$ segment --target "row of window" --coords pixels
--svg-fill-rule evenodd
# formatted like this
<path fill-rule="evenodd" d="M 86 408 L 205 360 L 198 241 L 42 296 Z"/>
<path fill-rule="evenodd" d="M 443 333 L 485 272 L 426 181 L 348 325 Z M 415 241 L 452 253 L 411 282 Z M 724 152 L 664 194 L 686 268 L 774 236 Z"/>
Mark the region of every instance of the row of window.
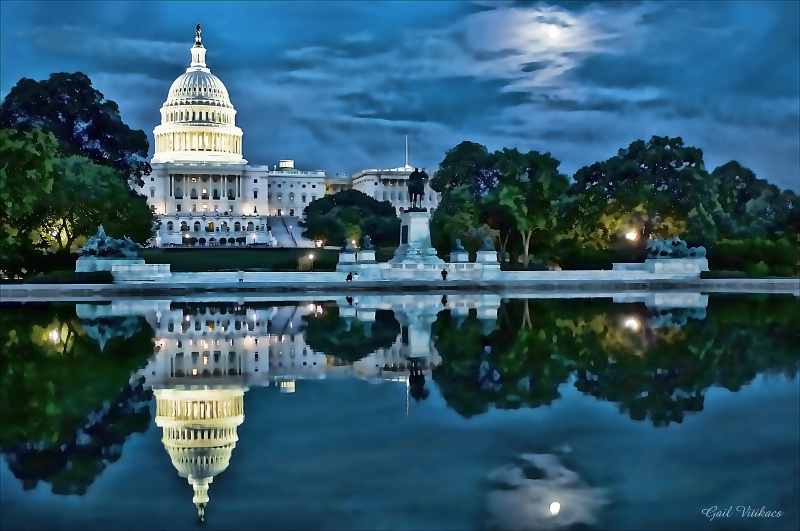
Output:
<path fill-rule="evenodd" d="M 220 123 L 231 124 L 231 118 L 225 113 L 217 111 L 190 111 L 174 111 L 167 113 L 167 121 L 194 121 L 198 120 L 203 121 L 212 121 Z"/>
<path fill-rule="evenodd" d="M 285 185 L 285 182 L 283 183 L 276 183 L 277 188 L 281 188 L 284 183 Z M 311 188 L 315 189 L 317 184 L 313 184 L 312 183 Z M 308 186 L 306 184 L 302 184 L 302 188 L 304 189 Z M 268 187 L 272 187 L 272 183 L 268 183 Z M 293 184 L 289 184 L 289 188 L 293 188 Z M 257 182 L 257 179 L 254 179 L 254 182 Z"/>

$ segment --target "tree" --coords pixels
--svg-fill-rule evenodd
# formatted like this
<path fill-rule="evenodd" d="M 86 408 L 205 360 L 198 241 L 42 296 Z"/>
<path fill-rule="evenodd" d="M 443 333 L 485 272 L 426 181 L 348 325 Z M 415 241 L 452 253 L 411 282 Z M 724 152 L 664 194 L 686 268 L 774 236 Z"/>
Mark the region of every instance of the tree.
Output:
<path fill-rule="evenodd" d="M 473 191 L 482 177 L 486 177 L 486 171 L 493 167 L 492 158 L 485 146 L 469 141 L 464 141 L 448 151 L 430 183 L 431 188 L 436 191 L 442 193 L 449 189 L 464 185 L 469 185 Z"/>
<path fill-rule="evenodd" d="M 387 201 L 379 201 L 357 190 L 351 189 L 322 197 L 310 203 L 305 211 L 305 219 L 300 222 L 303 237 L 314 240 L 322 240 L 335 245 L 340 244 L 345 239 L 359 240 L 365 235 L 369 235 L 375 245 L 384 246 L 398 245 L 399 241 L 400 221 L 391 203 Z"/>
<path fill-rule="evenodd" d="M 33 215 L 41 198 L 52 191 L 55 175 L 55 166 L 58 156 L 58 146 L 55 137 L 35 126 L 28 131 L 6 128 L 0 130 L 0 188 L 0 261 L 3 265 L 3 273 L 8 276 L 20 274 L 27 256 L 38 252 L 29 236 L 29 227 L 34 222 Z"/>
<path fill-rule="evenodd" d="M 83 155 L 98 164 L 112 167 L 128 182 L 143 186 L 143 177 L 150 173 L 151 168 L 147 160 L 149 145 L 145 131 L 133 130 L 121 120 L 118 105 L 113 101 L 105 99 L 104 95 L 92 86 L 92 82 L 85 74 L 78 72 L 73 74 L 63 73 L 52 73 L 48 79 L 39 82 L 24 77 L 15 85 L 0 105 L 0 127 L 28 130 L 33 127 L 39 127 L 46 132 L 52 132 L 58 140 L 62 152 L 66 155 Z"/>
<path fill-rule="evenodd" d="M 476 231 L 480 224 L 480 213 L 471 193 L 469 185 L 460 185 L 456 187 L 448 189 L 443 195 L 440 203 L 431 219 L 431 234 L 432 244 L 440 254 L 446 254 L 451 250 L 455 239 L 460 239 L 465 248 L 474 252 L 480 247 L 480 239 Z"/>
<path fill-rule="evenodd" d="M 583 240 L 594 240 L 594 245 L 607 248 L 614 239 L 620 237 L 632 227 L 640 232 L 642 242 L 651 236 L 670 237 L 680 235 L 712 241 L 716 239 L 711 213 L 716 207 L 714 182 L 704 167 L 701 149 L 685 146 L 681 137 L 674 138 L 653 136 L 649 142 L 637 140 L 610 159 L 579 169 L 574 176 L 575 183 L 570 190 L 570 200 L 565 201 L 566 217 L 572 221 L 571 231 L 580 233 Z"/>
<path fill-rule="evenodd" d="M 36 230 L 42 241 L 57 245 L 59 250 L 69 252 L 75 250 L 75 244 L 82 238 L 87 238 L 95 233 L 102 223 L 108 233 L 117 237 L 125 235 L 140 243 L 145 243 L 152 235 L 154 217 L 144 196 L 133 191 L 119 178 L 115 169 L 96 164 L 84 157 L 72 156 L 55 162 L 55 170 L 57 175 L 53 191 L 42 199 L 37 210 L 40 223 Z"/>
<path fill-rule="evenodd" d="M 501 226 L 508 232 L 512 221 L 521 239 L 523 254 L 523 263 L 526 268 L 530 260 L 531 241 L 535 231 L 544 234 L 549 233 L 558 219 L 553 214 L 554 206 L 561 198 L 569 184 L 567 178 L 558 172 L 559 161 L 553 158 L 549 153 L 543 154 L 533 151 L 523 155 L 507 151 L 499 155 L 503 169 L 503 183 L 486 197 L 485 202 L 489 204 L 494 203 L 500 207 L 486 210 L 508 214 L 506 218 L 496 216 L 494 221 L 501 220 L 505 223 Z"/>
<path fill-rule="evenodd" d="M 731 161 L 714 169 L 711 174 L 716 187 L 718 208 L 714 212 L 714 220 L 720 230 L 721 238 L 776 237 L 797 234 L 793 226 L 797 225 L 796 214 L 792 220 L 791 211 L 797 211 L 797 195 L 791 190 L 782 191 L 776 186 L 763 179 L 757 178 L 753 171 L 736 161 Z"/>

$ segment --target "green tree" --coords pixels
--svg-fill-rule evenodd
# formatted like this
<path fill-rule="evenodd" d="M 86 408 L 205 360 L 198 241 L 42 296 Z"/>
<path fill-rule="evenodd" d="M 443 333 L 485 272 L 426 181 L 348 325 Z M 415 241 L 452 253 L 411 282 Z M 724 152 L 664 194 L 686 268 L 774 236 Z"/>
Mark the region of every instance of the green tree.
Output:
<path fill-rule="evenodd" d="M 431 188 L 436 191 L 442 193 L 449 189 L 464 185 L 469 185 L 473 191 L 477 184 L 493 166 L 493 159 L 485 146 L 469 141 L 464 141 L 448 151 L 430 183 Z"/>
<path fill-rule="evenodd" d="M 599 247 L 607 247 L 631 228 L 640 231 L 642 244 L 649 236 L 671 237 L 676 235 L 713 242 L 716 236 L 711 215 L 716 206 L 714 181 L 705 169 L 701 149 L 684 145 L 680 137 L 674 138 L 653 136 L 648 142 L 637 140 L 610 159 L 579 169 L 574 176 L 575 182 L 570 191 L 570 200 L 564 202 L 564 218 L 572 222 L 567 231 Z"/>
<path fill-rule="evenodd" d="M 3 269 L 0 273 L 12 277 L 21 273 L 26 261 L 26 257 L 39 252 L 29 235 L 31 226 L 36 222 L 36 209 L 41 199 L 52 191 L 55 175 L 55 166 L 58 156 L 58 144 L 53 134 L 44 133 L 39 127 L 34 127 L 27 131 L 5 128 L 0 131 L 0 159 L 2 163 L 0 170 L 0 261 L 3 265 Z"/>
<path fill-rule="evenodd" d="M 94 234 L 99 225 L 103 224 L 109 234 L 119 237 L 126 235 L 140 243 L 145 243 L 152 235 L 154 217 L 144 196 L 133 191 L 117 176 L 117 172 L 109 167 L 97 165 L 85 157 L 73 156 L 57 161 L 55 167 L 57 177 L 53 191 L 42 200 L 38 209 L 41 225 L 36 229 L 42 240 L 56 245 L 60 251 L 72 252 L 80 241 Z"/>
<path fill-rule="evenodd" d="M 113 101 L 105 99 L 104 95 L 92 86 L 92 82 L 85 74 L 78 72 L 73 74 L 63 73 L 52 73 L 47 80 L 37 81 L 26 78 L 21 79 L 11 90 L 0 105 L 0 126 L 26 130 L 36 126 L 54 134 L 64 155 L 82 155 L 101 165 L 113 167 L 127 184 L 131 182 L 143 187 L 143 177 L 150 173 L 151 168 L 147 160 L 149 145 L 146 133 L 141 130 L 133 130 L 122 121 L 118 105 Z"/>
<path fill-rule="evenodd" d="M 489 206 L 484 210 L 505 213 L 507 218 L 495 217 L 494 221 L 502 220 L 504 228 L 508 229 L 512 221 L 521 239 L 523 264 L 527 267 L 530 261 L 531 244 L 534 233 L 539 233 L 544 237 L 552 232 L 558 219 L 553 213 L 557 204 L 569 185 L 567 178 L 558 172 L 559 161 L 547 153 L 543 154 L 533 151 L 522 155 L 514 151 L 506 151 L 497 154 L 503 176 L 501 185 L 487 195 L 483 202 Z"/>
<path fill-rule="evenodd" d="M 455 239 L 460 239 L 465 247 L 474 253 L 480 246 L 480 239 L 476 231 L 481 223 L 479 210 L 473 198 L 469 185 L 460 185 L 454 188 L 449 189 L 443 194 L 441 202 L 431 218 L 431 234 L 432 244 L 440 254 L 445 255 L 451 250 Z"/>
<path fill-rule="evenodd" d="M 399 242 L 400 221 L 391 203 L 387 201 L 379 201 L 357 190 L 346 190 L 335 194 L 327 195 L 310 203 L 305 211 L 305 219 L 300 222 L 303 237 L 314 240 L 322 240 L 335 245 L 341 244 L 345 238 L 359 240 L 365 235 L 369 235 L 376 246 L 396 246 Z"/>

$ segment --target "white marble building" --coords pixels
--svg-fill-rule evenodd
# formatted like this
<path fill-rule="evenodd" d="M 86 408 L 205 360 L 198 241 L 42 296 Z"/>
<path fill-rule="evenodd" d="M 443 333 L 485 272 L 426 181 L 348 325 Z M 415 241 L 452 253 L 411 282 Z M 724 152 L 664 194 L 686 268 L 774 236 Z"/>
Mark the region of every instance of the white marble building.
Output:
<path fill-rule="evenodd" d="M 367 169 L 359 171 L 351 176 L 339 177 L 327 177 L 326 182 L 326 193 L 335 193 L 342 190 L 351 189 L 356 189 L 370 196 L 379 201 L 390 201 L 395 208 L 398 215 L 402 213 L 410 207 L 410 201 L 408 195 L 408 178 L 415 168 L 407 164 L 402 167 L 387 169 Z M 420 206 L 430 213 L 434 212 L 440 201 L 440 194 L 431 189 L 429 182 L 425 188 L 425 195 Z M 433 172 L 426 171 L 430 178 Z"/>
<path fill-rule="evenodd" d="M 274 166 L 251 165 L 243 158 L 242 145 L 243 132 L 236 124 L 236 112 L 226 87 L 210 70 L 205 62 L 206 51 L 198 29 L 189 68 L 173 82 L 160 112 L 161 122 L 154 130 L 154 155 L 151 162 L 152 172 L 141 190 L 161 223 L 154 242 L 156 246 L 186 244 L 196 238 L 199 245 L 243 245 L 256 243 L 276 245 L 277 241 L 267 228 L 291 231 L 292 218 L 302 218 L 306 205 L 326 194 L 349 188 L 355 188 L 379 200 L 390 200 L 400 214 L 408 205 L 406 181 L 413 168 L 408 166 L 387 170 L 365 170 L 348 177 L 328 177 L 324 170 L 304 171 L 295 168 L 293 160 L 282 160 Z M 432 210 L 438 203 L 438 195 L 430 189 L 422 206 Z M 286 245 L 299 245 L 296 237 L 291 237 Z"/>

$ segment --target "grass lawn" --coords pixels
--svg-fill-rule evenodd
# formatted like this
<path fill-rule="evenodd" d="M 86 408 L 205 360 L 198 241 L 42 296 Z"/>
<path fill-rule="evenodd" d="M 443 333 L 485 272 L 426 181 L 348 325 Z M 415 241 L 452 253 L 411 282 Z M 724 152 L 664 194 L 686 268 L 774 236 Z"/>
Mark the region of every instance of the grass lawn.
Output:
<path fill-rule="evenodd" d="M 248 249 L 202 248 L 169 248 L 167 249 L 145 249 L 142 254 L 147 263 L 160 264 L 170 264 L 172 272 L 191 272 L 233 270 L 268 271 L 298 271 L 298 260 L 314 254 L 313 271 L 334 271 L 338 260 L 338 251 L 333 249 L 263 248 Z M 376 253 L 377 261 L 386 261 L 393 256 L 393 250 L 379 249 Z"/>

